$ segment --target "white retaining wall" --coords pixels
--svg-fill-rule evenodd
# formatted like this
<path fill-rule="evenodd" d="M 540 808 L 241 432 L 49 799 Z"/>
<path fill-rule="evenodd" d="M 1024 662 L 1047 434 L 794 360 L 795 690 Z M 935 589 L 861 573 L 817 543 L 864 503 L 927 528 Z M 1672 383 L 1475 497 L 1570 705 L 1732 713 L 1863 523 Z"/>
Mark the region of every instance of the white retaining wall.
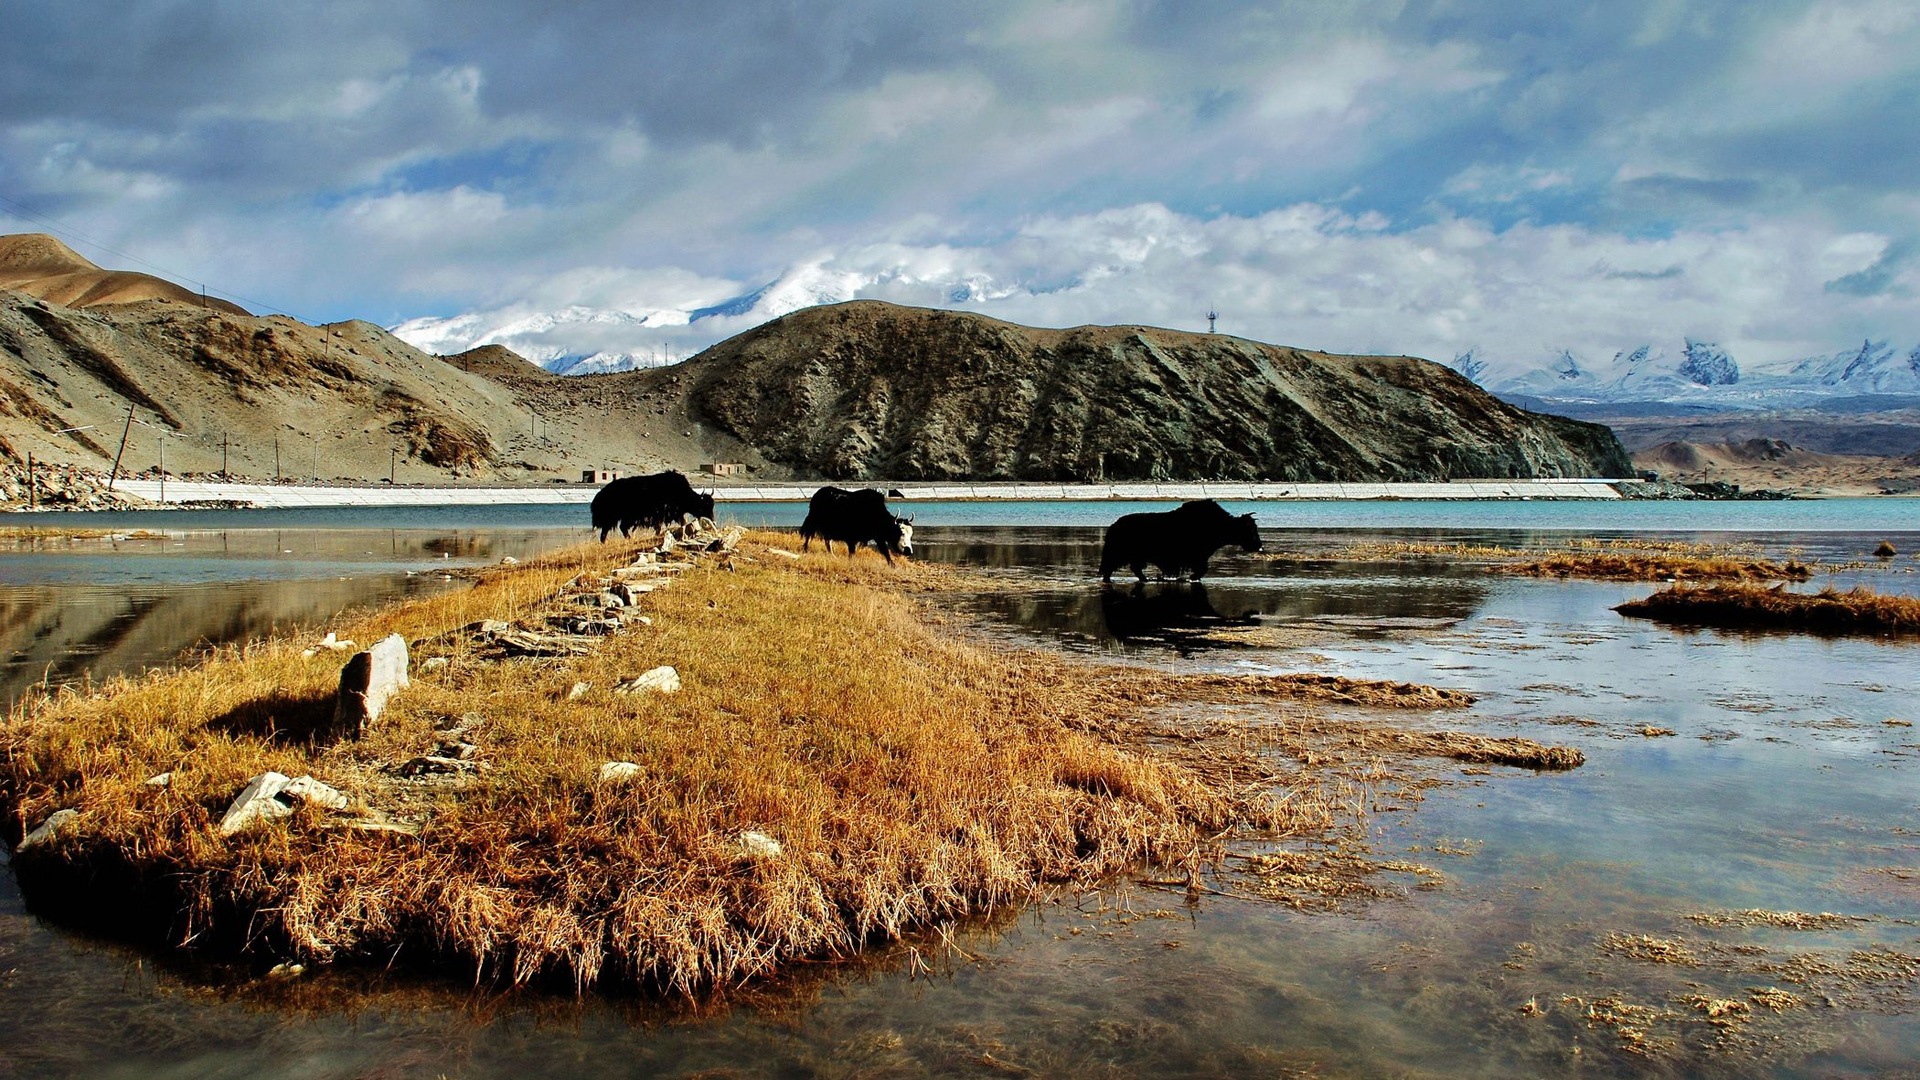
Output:
<path fill-rule="evenodd" d="M 885 490 L 898 490 L 909 501 L 1098 501 L 1113 500 L 1180 501 L 1205 498 L 1227 501 L 1303 500 L 1346 500 L 1617 499 L 1621 497 L 1610 481 L 1599 479 L 1473 480 L 1439 483 L 1263 483 L 967 484 L 870 484 Z M 170 480 L 164 484 L 165 503 L 218 500 L 242 501 L 260 508 L 522 504 L 586 504 L 598 487 L 578 484 L 508 487 L 416 487 L 383 485 L 366 487 L 213 482 Z M 713 485 L 717 501 L 807 501 L 819 484 L 750 485 Z M 116 487 L 154 502 L 163 501 L 160 481 L 122 478 Z"/>

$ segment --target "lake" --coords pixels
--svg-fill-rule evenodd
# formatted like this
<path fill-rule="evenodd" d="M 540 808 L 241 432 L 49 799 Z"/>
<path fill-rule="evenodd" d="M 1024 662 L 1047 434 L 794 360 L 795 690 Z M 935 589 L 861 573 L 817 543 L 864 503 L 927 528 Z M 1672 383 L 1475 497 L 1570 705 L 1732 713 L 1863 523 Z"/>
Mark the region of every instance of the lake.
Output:
<path fill-rule="evenodd" d="M 1375 851 L 1424 868 L 1387 897 L 1314 912 L 1121 883 L 881 951 L 860 965 L 822 966 L 711 1015 L 615 999 L 497 998 L 441 983 L 348 972 L 282 983 L 242 982 L 76 936 L 25 912 L 8 876 L 0 893 L 0 1074 L 113 1076 L 958 1075 L 1191 1076 L 1883 1075 L 1920 1056 L 1920 727 L 1920 650 L 1920 643 L 1677 631 L 1615 615 L 1612 606 L 1653 586 L 1520 578 L 1449 566 L 1221 556 L 1206 586 L 1095 587 L 1100 525 L 1135 506 L 943 504 L 915 507 L 917 556 L 975 566 L 1020 585 L 952 599 L 989 638 L 1189 671 L 1320 671 L 1465 688 L 1480 698 L 1467 712 L 1387 719 L 1577 746 L 1589 763 L 1564 775 L 1434 764 L 1431 787 L 1364 791 L 1356 821 Z M 54 526 L 118 530 L 104 538 L 14 540 L 0 550 L 0 596 L 10 695 L 38 682 L 167 662 L 184 649 L 322 621 L 335 609 L 458 584 L 444 572 L 583 540 L 582 508 L 495 507 L 481 513 L 328 511 L 59 516 Z M 1920 593 L 1920 504 L 1891 499 L 1797 503 L 1254 504 L 1270 552 L 1321 557 L 1357 543 L 1402 540 L 1514 544 L 1581 536 L 1701 539 L 1855 565 L 1836 580 Z M 744 524 L 796 524 L 803 506 L 723 507 Z M 1889 561 L 1863 557 L 1883 538 L 1905 553 Z M 1784 912 L 1847 916 L 1795 923 Z M 1222 716 L 1259 725 L 1258 708 Z"/>

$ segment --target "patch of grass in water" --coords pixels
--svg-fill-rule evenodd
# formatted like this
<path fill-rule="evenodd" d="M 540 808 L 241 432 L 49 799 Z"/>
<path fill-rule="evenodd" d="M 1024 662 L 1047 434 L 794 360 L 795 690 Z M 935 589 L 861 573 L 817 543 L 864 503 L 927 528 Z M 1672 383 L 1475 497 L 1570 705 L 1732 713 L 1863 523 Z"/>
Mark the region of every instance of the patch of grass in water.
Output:
<path fill-rule="evenodd" d="M 1750 584 L 1704 586 L 1677 585 L 1643 599 L 1620 604 L 1613 609 L 1625 615 L 1682 625 L 1740 629 L 1783 629 L 1833 635 L 1907 635 L 1920 633 L 1920 597 L 1878 593 L 1863 586 L 1841 592 L 1828 587 L 1815 594 L 1788 592 L 1783 585 L 1769 588 Z"/>

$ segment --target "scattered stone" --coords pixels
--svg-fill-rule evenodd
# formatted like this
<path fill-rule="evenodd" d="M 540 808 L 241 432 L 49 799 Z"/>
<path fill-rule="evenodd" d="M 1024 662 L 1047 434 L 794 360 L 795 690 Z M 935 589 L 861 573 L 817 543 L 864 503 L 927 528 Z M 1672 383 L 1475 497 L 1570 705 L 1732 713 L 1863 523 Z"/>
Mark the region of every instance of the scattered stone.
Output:
<path fill-rule="evenodd" d="M 502 565 L 512 566 L 518 564 L 520 560 L 510 555 L 503 557 L 500 561 Z"/>
<path fill-rule="evenodd" d="M 633 606 L 637 604 L 639 597 L 653 591 L 656 587 L 651 584 L 636 584 L 624 582 L 618 582 L 609 589 L 610 594 L 619 597 L 625 606 Z"/>
<path fill-rule="evenodd" d="M 144 781 L 144 786 L 160 789 L 169 788 L 171 783 L 171 770 L 151 776 Z"/>
<path fill-rule="evenodd" d="M 283 962 L 274 966 L 268 973 L 268 977 L 274 979 L 285 979 L 297 977 L 303 974 L 305 970 L 304 965 L 294 962 Z"/>
<path fill-rule="evenodd" d="M 675 668 L 671 666 L 661 666 L 650 670 L 631 680 L 617 685 L 614 692 L 624 694 L 643 692 L 656 692 L 664 694 L 677 693 L 681 688 L 681 680 Z"/>
<path fill-rule="evenodd" d="M 776 839 L 764 833 L 756 831 L 744 831 L 739 836 L 738 843 L 741 854 L 750 859 L 762 859 L 779 857 L 783 852 L 783 847 Z"/>
<path fill-rule="evenodd" d="M 80 816 L 77 810 L 69 808 L 56 811 L 36 828 L 23 837 L 15 850 L 15 854 L 55 839 L 59 832 Z"/>
<path fill-rule="evenodd" d="M 464 629 L 468 633 L 478 635 L 495 635 L 505 633 L 511 629 L 510 624 L 503 620 L 491 619 L 484 619 L 467 625 Z"/>
<path fill-rule="evenodd" d="M 644 768 L 634 763 L 621 761 L 604 763 L 599 770 L 598 778 L 601 783 L 611 783 L 624 782 L 635 779 L 644 773 Z"/>
<path fill-rule="evenodd" d="M 392 634 L 367 650 L 357 653 L 342 670 L 331 731 L 334 736 L 358 740 L 367 726 L 377 721 L 391 696 L 409 683 L 407 642 L 400 634 Z"/>
<path fill-rule="evenodd" d="M 1657 737 L 1673 736 L 1677 733 L 1673 729 L 1649 725 L 1645 725 L 1638 731 L 1641 736 L 1650 738 Z"/>
<path fill-rule="evenodd" d="M 345 651 L 355 647 L 355 643 L 350 640 L 337 639 L 334 632 L 328 632 L 320 642 L 302 652 L 302 656 L 310 658 L 322 651 Z"/>
<path fill-rule="evenodd" d="M 714 552 L 730 552 L 734 550 L 745 536 L 747 531 L 744 527 L 732 526 L 725 530 L 714 540 L 708 544 L 707 550 Z"/>
<path fill-rule="evenodd" d="M 396 770 L 400 776 L 409 778 L 429 774 L 471 773 L 477 770 L 478 763 L 451 756 L 436 754 L 417 756 L 404 763 Z"/>
<path fill-rule="evenodd" d="M 513 657 L 556 657 L 584 655 L 591 651 L 590 646 L 584 642 L 554 635 L 538 634 L 526 631 L 508 631 L 497 634 L 494 641 L 501 649 L 503 655 Z"/>
<path fill-rule="evenodd" d="M 596 599 L 599 606 L 605 608 L 618 608 L 628 606 L 629 601 L 617 590 L 611 590 L 598 594 Z"/>
<path fill-rule="evenodd" d="M 448 667 L 450 663 L 449 657 L 437 656 L 424 659 L 420 665 L 420 671 L 424 673 L 442 670 Z"/>
<path fill-rule="evenodd" d="M 586 695 L 591 690 L 591 683 L 577 680 L 567 692 L 566 699 L 570 701 L 578 700 Z"/>
<path fill-rule="evenodd" d="M 230 805 L 219 826 L 222 836 L 231 836 L 257 821 L 274 819 L 290 815 L 301 802 L 333 810 L 345 810 L 351 802 L 344 794 L 308 776 L 291 779 L 277 772 L 269 771 L 254 777 Z"/>
<path fill-rule="evenodd" d="M 779 548 L 770 547 L 766 549 L 768 554 L 786 558 L 792 560 L 801 560 L 802 554 Z"/>

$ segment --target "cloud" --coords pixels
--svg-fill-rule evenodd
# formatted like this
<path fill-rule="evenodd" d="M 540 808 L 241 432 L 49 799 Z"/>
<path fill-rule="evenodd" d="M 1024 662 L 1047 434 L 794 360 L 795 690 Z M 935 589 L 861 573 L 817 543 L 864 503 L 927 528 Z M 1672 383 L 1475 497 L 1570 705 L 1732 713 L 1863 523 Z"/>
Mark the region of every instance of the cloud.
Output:
<path fill-rule="evenodd" d="M 1453 217 L 1402 229 L 1376 214 L 1353 214 L 1330 204 L 1302 203 L 1253 216 L 1184 214 L 1160 204 L 1139 204 L 1090 214 L 1040 217 L 990 244 L 884 242 L 849 248 L 791 265 L 765 281 L 627 280 L 620 311 L 646 320 L 592 324 L 578 310 L 566 316 L 571 328 L 527 324 L 525 307 L 508 307 L 452 323 L 427 322 L 402 330 L 411 341 L 445 351 L 494 340 L 547 357 L 601 350 L 677 358 L 799 306 L 859 298 L 971 310 L 1026 324 L 1143 323 L 1201 330 L 1208 310 L 1219 310 L 1224 333 L 1330 351 L 1449 357 L 1472 348 L 1496 376 L 1527 367 L 1565 347 L 1589 356 L 1690 337 L 1717 341 L 1751 364 L 1826 352 L 1876 326 L 1881 336 L 1920 340 L 1920 316 L 1890 312 L 1873 297 L 1831 283 L 1881 272 L 1889 247 L 1873 234 L 1834 234 L 1817 222 L 1798 221 L 1637 239 L 1571 225 L 1493 227 L 1482 221 Z M 718 306 L 722 294 L 745 298 L 710 318 L 691 318 L 696 302 Z"/>
<path fill-rule="evenodd" d="M 1247 332 L 1338 348 L 1441 353 L 1471 344 L 1521 351 L 1529 334 L 1568 342 L 1673 325 L 1770 349 L 1833 331 L 1902 334 L 1920 206 L 1911 194 L 1920 143 L 1905 137 L 1920 90 L 1920 15 L 1900 0 L 1621 0 L 1572 12 L 1526 0 L 1368 0 L 1348 5 L 1146 0 L 994 0 L 950 5 L 762 0 L 703 7 L 652 0 L 536 5 L 510 0 L 344 0 L 324 5 L 179 4 L 170 0 L 76 0 L 11 9 L 0 43 L 0 196 L 187 277 L 312 317 L 443 318 L 475 312 L 621 311 L 634 320 L 573 320 L 582 350 L 636 329 L 678 349 L 753 315 L 661 322 L 775 284 L 761 302 L 846 289 L 1054 322 L 1187 321 L 1214 302 Z M 557 323 L 542 346 L 569 349 Z"/>

